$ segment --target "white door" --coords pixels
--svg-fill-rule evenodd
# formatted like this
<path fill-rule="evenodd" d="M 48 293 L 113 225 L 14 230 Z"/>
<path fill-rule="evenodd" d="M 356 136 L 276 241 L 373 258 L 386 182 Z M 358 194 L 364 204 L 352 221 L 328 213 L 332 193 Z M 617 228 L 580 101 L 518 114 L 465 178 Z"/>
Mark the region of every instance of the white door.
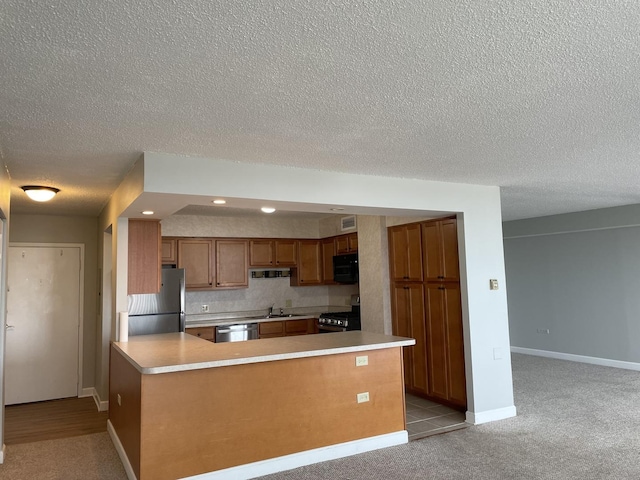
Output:
<path fill-rule="evenodd" d="M 8 280 L 5 373 L 5 405 L 77 396 L 78 392 L 78 333 L 80 314 L 80 247 L 29 246 L 10 246 L 8 257 Z"/>

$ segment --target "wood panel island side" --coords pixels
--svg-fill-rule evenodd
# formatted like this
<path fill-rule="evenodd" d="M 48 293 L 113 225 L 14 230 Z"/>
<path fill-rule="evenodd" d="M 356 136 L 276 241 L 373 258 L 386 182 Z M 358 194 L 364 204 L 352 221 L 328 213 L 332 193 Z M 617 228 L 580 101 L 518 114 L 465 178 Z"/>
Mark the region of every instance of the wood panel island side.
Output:
<path fill-rule="evenodd" d="M 198 479 L 249 478 L 407 442 L 405 414 L 402 347 L 415 344 L 413 339 L 355 331 L 215 344 L 187 334 L 177 333 L 131 337 L 128 342 L 115 342 L 111 344 L 108 430 L 130 478 L 139 480 L 184 478 L 198 475 Z"/>

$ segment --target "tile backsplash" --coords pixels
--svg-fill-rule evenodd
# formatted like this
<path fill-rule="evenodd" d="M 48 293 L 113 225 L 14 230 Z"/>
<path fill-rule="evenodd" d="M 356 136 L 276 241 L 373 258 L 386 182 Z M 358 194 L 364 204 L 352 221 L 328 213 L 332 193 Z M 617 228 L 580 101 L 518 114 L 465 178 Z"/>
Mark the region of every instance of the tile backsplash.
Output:
<path fill-rule="evenodd" d="M 351 294 L 358 293 L 358 285 L 345 285 L 290 287 L 290 277 L 256 278 L 249 277 L 249 288 L 226 290 L 204 291 L 186 291 L 186 311 L 188 315 L 200 314 L 202 305 L 208 305 L 209 313 L 224 313 L 267 309 L 271 306 L 277 311 L 282 308 L 287 313 L 308 313 L 317 311 L 322 312 L 328 307 L 342 307 L 346 310 L 350 309 Z"/>

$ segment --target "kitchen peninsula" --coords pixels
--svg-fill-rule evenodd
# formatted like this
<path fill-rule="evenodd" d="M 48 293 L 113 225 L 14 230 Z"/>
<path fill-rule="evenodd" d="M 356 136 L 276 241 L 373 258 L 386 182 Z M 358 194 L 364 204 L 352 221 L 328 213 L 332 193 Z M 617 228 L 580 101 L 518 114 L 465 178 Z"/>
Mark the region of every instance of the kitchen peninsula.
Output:
<path fill-rule="evenodd" d="M 174 479 L 206 474 L 197 478 L 248 478 L 406 442 L 402 348 L 416 343 L 413 339 L 354 331 L 215 344 L 184 333 L 175 333 L 132 337 L 129 342 L 114 342 L 111 347 L 109 432 L 131 479 Z"/>

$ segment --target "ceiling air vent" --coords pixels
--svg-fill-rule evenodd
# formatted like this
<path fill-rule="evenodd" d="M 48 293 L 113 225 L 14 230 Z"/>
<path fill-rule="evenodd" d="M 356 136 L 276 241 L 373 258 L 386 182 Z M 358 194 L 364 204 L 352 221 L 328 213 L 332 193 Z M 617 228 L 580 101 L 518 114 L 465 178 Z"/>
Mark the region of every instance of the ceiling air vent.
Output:
<path fill-rule="evenodd" d="M 356 226 L 356 217 L 354 216 L 347 216 L 341 218 L 341 231 L 351 230 L 355 228 Z"/>

